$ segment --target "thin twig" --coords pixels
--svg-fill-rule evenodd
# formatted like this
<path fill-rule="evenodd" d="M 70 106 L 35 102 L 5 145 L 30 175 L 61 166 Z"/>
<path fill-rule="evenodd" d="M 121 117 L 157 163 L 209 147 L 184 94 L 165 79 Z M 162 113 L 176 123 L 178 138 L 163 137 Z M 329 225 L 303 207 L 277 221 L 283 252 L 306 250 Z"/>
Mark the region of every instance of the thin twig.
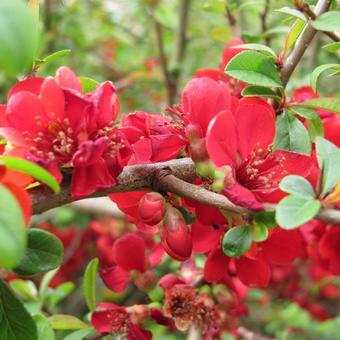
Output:
<path fill-rule="evenodd" d="M 263 35 L 267 30 L 268 29 L 267 25 L 267 21 L 270 8 L 270 0 L 266 0 L 265 2 L 265 6 L 263 11 L 261 15 L 260 14 L 261 22 L 261 31 Z M 267 46 L 270 46 L 270 42 L 271 40 L 269 36 L 267 35 L 265 39 L 265 42 Z"/>
<path fill-rule="evenodd" d="M 317 16 L 311 8 L 309 4 L 305 2 L 300 6 L 296 6 L 298 10 L 299 10 L 305 15 L 307 19 L 314 20 L 318 17 Z M 334 32 L 320 31 L 329 37 L 331 39 L 336 42 L 338 42 L 340 41 L 340 37 Z"/>
<path fill-rule="evenodd" d="M 282 83 L 284 87 L 287 85 L 289 79 L 296 67 L 298 63 L 301 59 L 314 37 L 317 32 L 313 27 L 309 21 L 306 25 L 303 31 L 297 41 L 292 51 L 286 59 L 280 71 Z M 317 16 L 327 11 L 330 6 L 331 0 L 319 0 L 315 8 L 315 13 Z"/>
<path fill-rule="evenodd" d="M 94 193 L 89 197 L 102 197 L 114 192 L 140 191 L 146 189 L 150 190 L 171 192 L 198 202 L 241 215 L 247 218 L 251 217 L 255 212 L 234 204 L 223 195 L 210 191 L 201 186 L 190 183 L 197 177 L 194 164 L 190 158 L 184 158 L 161 163 L 145 164 L 125 167 L 123 171 L 119 176 L 117 185 L 105 190 Z M 62 184 L 60 193 L 54 194 L 44 188 L 35 188 L 29 191 L 33 205 L 33 210 L 35 214 L 41 213 L 50 209 L 67 204 L 75 200 L 71 198 L 70 187 L 70 177 L 66 175 Z M 340 210 L 322 208 L 315 218 L 328 223 L 340 225 Z M 275 210 L 276 206 L 271 204 L 266 204 L 264 209 L 269 211 Z"/>

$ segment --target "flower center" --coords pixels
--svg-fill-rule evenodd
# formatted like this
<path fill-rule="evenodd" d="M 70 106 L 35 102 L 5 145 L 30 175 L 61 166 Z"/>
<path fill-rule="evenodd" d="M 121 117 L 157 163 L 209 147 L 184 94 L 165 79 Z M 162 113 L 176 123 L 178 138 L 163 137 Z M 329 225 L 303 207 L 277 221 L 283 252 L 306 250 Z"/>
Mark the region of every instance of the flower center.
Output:
<path fill-rule="evenodd" d="M 285 157 L 276 153 L 273 153 L 271 145 L 266 149 L 261 149 L 258 144 L 255 149 L 240 165 L 236 170 L 236 178 L 239 183 L 251 190 L 262 189 L 274 189 L 278 187 L 279 181 L 277 178 L 281 178 L 281 174 L 286 176 L 287 172 L 284 168 Z"/>

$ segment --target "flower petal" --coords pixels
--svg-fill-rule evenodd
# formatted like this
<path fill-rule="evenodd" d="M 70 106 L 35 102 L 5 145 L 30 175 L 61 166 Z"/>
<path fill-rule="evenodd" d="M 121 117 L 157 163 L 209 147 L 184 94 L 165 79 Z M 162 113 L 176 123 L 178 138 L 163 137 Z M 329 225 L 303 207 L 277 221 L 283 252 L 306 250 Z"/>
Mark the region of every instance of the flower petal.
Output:
<path fill-rule="evenodd" d="M 205 135 L 205 133 L 211 120 L 220 112 L 230 108 L 231 96 L 228 86 L 224 83 L 205 77 L 200 78 L 196 78 L 188 82 L 182 93 L 182 102 L 184 107 L 184 111 L 188 114 L 188 118 L 191 123 L 196 123 L 200 125 Z"/>
<path fill-rule="evenodd" d="M 204 277 L 207 282 L 214 283 L 218 282 L 223 279 L 228 269 L 229 264 L 230 260 L 222 251 L 220 248 L 216 248 L 210 252 L 206 260 L 204 268 Z"/>
<path fill-rule="evenodd" d="M 123 236 L 116 241 L 113 246 L 113 253 L 114 259 L 117 265 L 118 265 L 127 271 L 136 270 L 143 273 L 146 269 L 145 244 L 143 238 L 136 234 L 128 233 Z"/>
<path fill-rule="evenodd" d="M 262 261 L 254 260 L 248 258 L 244 256 L 239 259 L 235 260 L 237 274 L 240 279 L 244 284 L 248 286 L 262 288 L 260 287 L 265 287 L 268 285 L 270 277 L 270 268 L 268 264 Z"/>
<path fill-rule="evenodd" d="M 224 231 L 224 228 L 220 227 L 216 229 L 209 225 L 204 225 L 200 223 L 197 219 L 191 226 L 191 230 L 193 246 L 193 251 L 200 253 L 205 253 L 215 248 L 218 244 L 220 240 L 221 236 Z"/>
<path fill-rule="evenodd" d="M 275 113 L 273 108 L 269 104 L 262 100 L 257 98 L 244 98 L 239 101 L 239 104 L 235 114 L 235 120 L 237 129 L 238 143 L 238 147 L 242 160 L 249 156 L 251 152 L 255 150 L 256 147 L 266 149 L 271 143 L 272 145 L 275 135 Z"/>
<path fill-rule="evenodd" d="M 100 276 L 105 284 L 108 288 L 115 292 L 120 292 L 124 291 L 128 284 L 130 280 L 130 274 L 122 268 L 118 266 L 113 266 L 111 267 L 102 269 L 100 272 Z"/>
<path fill-rule="evenodd" d="M 62 67 L 61 67 L 57 70 L 55 79 L 56 79 L 60 87 L 67 89 L 71 89 L 76 91 L 82 93 L 82 87 L 81 83 L 73 71 L 72 71 L 68 68 L 64 66 Z"/>

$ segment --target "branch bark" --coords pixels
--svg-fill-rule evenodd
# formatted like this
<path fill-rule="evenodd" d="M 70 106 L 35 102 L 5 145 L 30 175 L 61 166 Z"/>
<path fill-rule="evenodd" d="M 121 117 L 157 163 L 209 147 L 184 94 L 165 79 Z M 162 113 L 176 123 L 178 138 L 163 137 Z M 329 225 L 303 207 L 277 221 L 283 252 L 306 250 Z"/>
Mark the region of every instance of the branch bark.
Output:
<path fill-rule="evenodd" d="M 285 88 L 291 75 L 295 69 L 299 61 L 300 61 L 309 45 L 312 40 L 317 32 L 313 27 L 310 22 L 307 23 L 305 28 L 301 34 L 294 47 L 292 51 L 286 59 L 281 69 L 281 79 L 283 85 Z M 315 12 L 316 16 L 317 16 L 325 12 L 330 8 L 331 0 L 319 0 L 315 8 Z"/>
<path fill-rule="evenodd" d="M 197 177 L 194 164 L 190 158 L 183 158 L 161 163 L 145 164 L 141 165 L 127 166 L 119 176 L 117 185 L 105 190 L 97 192 L 88 197 L 101 197 L 106 196 L 110 193 L 119 192 L 150 190 L 169 192 L 221 209 L 241 215 L 247 218 L 251 217 L 255 212 L 234 204 L 223 195 L 207 190 L 203 186 L 195 185 L 190 183 Z M 46 188 L 39 187 L 29 190 L 33 206 L 33 213 L 38 214 L 53 208 L 67 204 L 75 200 L 71 197 L 70 188 L 71 177 L 66 175 L 62 184 L 60 193 L 54 194 Z M 328 209 L 321 209 L 316 218 L 325 222 L 333 224 L 340 224 L 340 210 Z M 270 204 L 266 204 L 265 209 L 269 211 L 275 210 L 276 205 Z"/>

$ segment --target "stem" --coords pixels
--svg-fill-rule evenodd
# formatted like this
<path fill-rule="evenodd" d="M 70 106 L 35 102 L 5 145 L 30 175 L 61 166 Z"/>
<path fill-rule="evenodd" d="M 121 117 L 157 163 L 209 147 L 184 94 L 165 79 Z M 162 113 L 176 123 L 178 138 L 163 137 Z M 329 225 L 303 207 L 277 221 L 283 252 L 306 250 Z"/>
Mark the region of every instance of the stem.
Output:
<path fill-rule="evenodd" d="M 305 28 L 301 34 L 294 47 L 292 51 L 286 59 L 282 67 L 281 72 L 281 78 L 283 86 L 286 87 L 289 80 L 298 63 L 301 59 L 314 37 L 317 32 L 312 26 L 310 22 L 307 23 Z M 318 0 L 315 10 L 315 13 L 317 16 L 325 12 L 330 8 L 331 0 Z"/>
<path fill-rule="evenodd" d="M 306 17 L 308 19 L 314 20 L 318 17 L 317 16 L 311 8 L 309 4 L 304 2 L 302 6 L 297 6 L 297 9 L 301 11 Z M 340 37 L 334 32 L 320 31 L 322 32 L 335 42 L 339 42 L 340 41 Z"/>
<path fill-rule="evenodd" d="M 143 190 L 168 191 L 201 203 L 241 215 L 247 218 L 251 217 L 255 212 L 234 204 L 222 195 L 208 190 L 203 187 L 189 183 L 193 181 L 197 176 L 194 164 L 190 158 L 183 158 L 161 163 L 145 164 L 141 165 L 127 166 L 118 177 L 116 185 L 106 190 L 97 192 L 88 197 L 102 197 L 114 192 L 140 191 Z M 67 204 L 75 200 L 71 197 L 70 188 L 71 176 L 66 174 L 60 190 L 59 194 L 54 194 L 43 187 L 34 188 L 29 191 L 33 206 L 33 213 L 38 214 L 53 208 Z M 340 225 L 340 210 L 322 208 L 315 218 L 328 223 Z M 270 204 L 265 204 L 265 210 L 270 211 L 275 210 L 276 205 Z"/>
<path fill-rule="evenodd" d="M 267 19 L 270 7 L 270 0 L 266 0 L 264 10 L 260 17 L 261 19 L 261 32 L 264 33 L 266 32 L 268 27 L 267 26 Z M 265 39 L 265 42 L 267 46 L 270 46 L 270 42 L 271 40 L 269 36 L 268 35 Z"/>

